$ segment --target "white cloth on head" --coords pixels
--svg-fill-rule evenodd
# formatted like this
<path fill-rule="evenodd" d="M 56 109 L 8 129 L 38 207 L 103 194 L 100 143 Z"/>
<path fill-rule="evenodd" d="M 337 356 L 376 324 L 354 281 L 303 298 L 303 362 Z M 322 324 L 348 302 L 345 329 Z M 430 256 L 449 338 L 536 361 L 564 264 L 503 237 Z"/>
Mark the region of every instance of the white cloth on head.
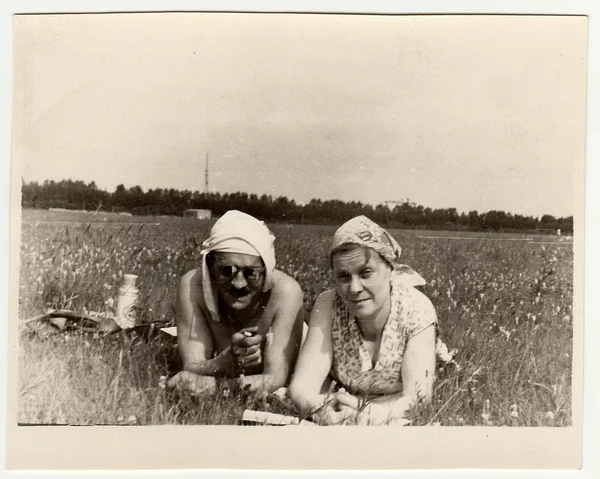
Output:
<path fill-rule="evenodd" d="M 210 252 L 238 253 L 259 256 L 263 261 L 265 268 L 265 275 L 263 292 L 270 290 L 273 286 L 273 273 L 276 262 L 274 247 L 274 236 L 264 223 L 245 213 L 235 210 L 229 210 L 212 227 L 209 237 L 203 242 L 202 257 L 202 274 L 203 292 L 206 306 L 213 320 L 220 321 L 215 293 L 214 293 L 206 261 L 206 255 Z"/>

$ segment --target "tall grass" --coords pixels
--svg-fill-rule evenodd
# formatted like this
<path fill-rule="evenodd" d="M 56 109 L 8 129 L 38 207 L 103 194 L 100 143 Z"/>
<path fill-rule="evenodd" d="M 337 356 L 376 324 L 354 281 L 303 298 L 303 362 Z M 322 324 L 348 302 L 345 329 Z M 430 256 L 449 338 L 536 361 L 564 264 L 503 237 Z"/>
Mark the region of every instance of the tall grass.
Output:
<path fill-rule="evenodd" d="M 438 313 L 441 337 L 449 347 L 458 349 L 455 358 L 459 366 L 439 364 L 433 402 L 412 409 L 413 424 L 451 425 L 562 426 L 571 424 L 571 393 L 573 268 L 572 243 L 555 237 L 512 235 L 480 235 L 473 241 L 474 233 L 433 234 L 399 230 L 392 232 L 404 249 L 402 258 L 429 282 L 423 291 L 430 297 Z M 19 423 L 122 424 L 239 424 L 244 407 L 294 413 L 288 401 L 250 396 L 224 382 L 215 396 L 199 398 L 177 395 L 161 387 L 165 377 L 178 371 L 177 355 L 172 341 L 165 335 L 147 339 L 121 333 L 107 337 L 74 331 L 43 337 L 23 328 L 19 341 Z M 211 224 L 179 218 L 120 218 L 97 222 L 97 216 L 24 211 L 22 230 L 19 317 L 31 317 L 50 308 L 114 313 L 114 300 L 124 272 L 140 275 L 140 321 L 174 321 L 173 300 L 180 275 L 198 265 L 200 246 Z M 319 292 L 332 285 L 327 262 L 327 248 L 335 227 L 274 225 L 278 266 L 298 280 L 304 291 L 306 308 L 310 310 Z M 490 414 L 481 416 L 487 399 L 490 405 Z"/>

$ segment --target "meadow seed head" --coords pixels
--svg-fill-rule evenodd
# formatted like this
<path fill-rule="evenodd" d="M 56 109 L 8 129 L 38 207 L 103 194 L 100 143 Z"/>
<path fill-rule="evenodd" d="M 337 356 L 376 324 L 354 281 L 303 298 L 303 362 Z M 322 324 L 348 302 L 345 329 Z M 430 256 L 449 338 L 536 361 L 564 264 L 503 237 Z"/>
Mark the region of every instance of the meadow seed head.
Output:
<path fill-rule="evenodd" d="M 491 403 L 489 399 L 484 400 L 483 410 L 481 416 L 485 421 L 489 421 L 491 417 Z"/>

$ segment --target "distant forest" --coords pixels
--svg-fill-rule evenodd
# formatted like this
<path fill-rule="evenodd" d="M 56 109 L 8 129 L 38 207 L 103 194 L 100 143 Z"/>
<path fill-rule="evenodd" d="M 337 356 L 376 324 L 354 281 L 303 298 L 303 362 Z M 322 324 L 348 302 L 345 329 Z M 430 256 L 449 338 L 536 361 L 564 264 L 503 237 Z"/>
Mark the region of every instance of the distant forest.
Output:
<path fill-rule="evenodd" d="M 233 193 L 202 193 L 188 190 L 164 189 L 151 189 L 144 191 L 139 185 L 128 188 L 121 184 L 112 193 L 98 188 L 94 182 L 87 184 L 82 181 L 63 180 L 58 182 L 52 181 L 22 183 L 22 207 L 43 209 L 54 208 L 115 212 L 127 212 L 136 215 L 171 215 L 182 216 L 185 209 L 208 209 L 218 216 L 231 209 L 243 211 L 265 221 L 274 222 L 323 224 L 338 224 L 357 215 L 365 215 L 380 224 L 388 227 L 490 231 L 534 231 L 554 233 L 559 229 L 564 233 L 573 233 L 573 217 L 559 218 L 546 214 L 540 218 L 513 214 L 501 211 L 457 213 L 456 208 L 433 209 L 410 203 L 398 204 L 391 208 L 384 204 L 373 206 L 357 202 L 312 199 L 308 204 L 301 205 L 286 197 L 276 197 L 239 192 Z"/>

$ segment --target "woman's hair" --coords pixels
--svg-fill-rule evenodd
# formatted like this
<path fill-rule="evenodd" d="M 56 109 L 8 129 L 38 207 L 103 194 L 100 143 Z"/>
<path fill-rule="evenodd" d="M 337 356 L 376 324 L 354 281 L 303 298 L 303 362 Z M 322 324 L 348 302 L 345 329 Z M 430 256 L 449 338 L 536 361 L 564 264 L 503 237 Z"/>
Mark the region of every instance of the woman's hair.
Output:
<path fill-rule="evenodd" d="M 370 259 L 372 254 L 375 254 L 380 260 L 386 264 L 392 269 L 392 266 L 381 254 L 373 249 L 363 245 L 356 243 L 344 243 L 332 249 L 330 256 L 330 267 L 333 268 L 333 259 L 336 254 L 343 253 L 347 253 L 352 252 L 357 250 L 361 250 L 368 254 Z"/>

